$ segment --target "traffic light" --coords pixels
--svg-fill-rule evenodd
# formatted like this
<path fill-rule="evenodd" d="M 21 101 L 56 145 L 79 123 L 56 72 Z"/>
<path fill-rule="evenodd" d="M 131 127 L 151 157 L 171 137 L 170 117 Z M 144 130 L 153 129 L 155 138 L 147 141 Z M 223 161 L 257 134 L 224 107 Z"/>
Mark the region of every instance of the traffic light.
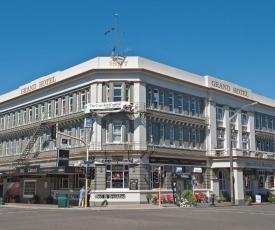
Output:
<path fill-rule="evenodd" d="M 166 176 L 166 171 L 162 171 L 162 178 L 165 178 Z"/>
<path fill-rule="evenodd" d="M 154 171 L 153 174 L 153 183 L 158 183 L 159 179 L 158 181 L 158 171 Z"/>
<path fill-rule="evenodd" d="M 81 169 L 81 176 L 85 176 L 86 172 L 85 174 L 85 167 L 81 167 L 80 171 Z"/>
<path fill-rule="evenodd" d="M 89 167 L 87 170 L 87 179 L 91 179 L 91 180 L 95 179 L 95 168 L 93 167 Z"/>
<path fill-rule="evenodd" d="M 51 139 L 55 139 L 54 140 L 56 139 L 57 129 L 57 125 L 55 124 L 51 126 Z"/>
<path fill-rule="evenodd" d="M 90 169 L 90 178 L 91 180 L 95 179 L 95 169 L 96 168 L 92 167 Z"/>

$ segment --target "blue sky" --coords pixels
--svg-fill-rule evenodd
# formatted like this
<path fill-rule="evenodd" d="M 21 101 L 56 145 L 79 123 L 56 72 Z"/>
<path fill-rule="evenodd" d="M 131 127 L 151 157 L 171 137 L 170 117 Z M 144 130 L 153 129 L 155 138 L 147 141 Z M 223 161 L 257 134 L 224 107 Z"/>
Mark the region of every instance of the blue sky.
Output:
<path fill-rule="evenodd" d="M 260 1 L 252 0 L 172 0 L 168 1 L 162 0 L 52 0 L 0 0 L 0 95 L 15 89 L 33 80 L 59 70 L 63 70 L 98 56 L 109 56 L 114 47 L 115 35 L 114 31 L 105 36 L 104 32 L 115 26 L 115 14 L 118 14 L 120 42 L 118 47 L 131 50 L 124 53 L 128 56 L 139 56 L 204 76 L 208 75 L 231 82 L 250 89 L 255 93 L 275 99 L 274 87 L 275 79 L 275 0 Z"/>

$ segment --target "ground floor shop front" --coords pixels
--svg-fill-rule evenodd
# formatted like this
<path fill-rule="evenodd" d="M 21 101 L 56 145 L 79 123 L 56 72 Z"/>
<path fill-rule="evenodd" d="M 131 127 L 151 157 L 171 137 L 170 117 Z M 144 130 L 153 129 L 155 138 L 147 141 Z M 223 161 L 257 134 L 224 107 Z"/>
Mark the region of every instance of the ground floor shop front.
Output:
<path fill-rule="evenodd" d="M 235 198 L 235 204 L 244 204 L 244 198 L 246 195 L 251 196 L 254 201 L 257 194 L 261 196 L 261 201 L 266 202 L 269 193 L 275 194 L 274 180 L 275 168 L 275 161 L 266 159 L 244 158 L 237 157 L 233 159 L 233 177 L 232 179 L 234 184 L 233 195 Z M 231 198 L 230 179 L 230 167 L 228 159 L 217 158 L 213 160 L 211 167 L 213 171 L 213 192 L 219 196 L 223 196 Z"/>
<path fill-rule="evenodd" d="M 134 203 L 147 203 L 146 195 L 149 193 L 157 197 L 160 186 L 161 194 L 165 196 L 174 194 L 176 185 L 177 197 L 185 190 L 191 190 L 194 194 L 199 193 L 203 193 L 209 198 L 213 193 L 217 196 L 223 196 L 230 200 L 230 187 L 229 164 L 228 159 L 223 158 L 216 159 L 181 157 L 176 156 L 170 157 L 159 155 L 146 155 L 113 154 L 111 155 L 101 155 L 95 156 L 91 162 L 80 161 L 80 159 L 71 159 L 68 166 L 59 166 L 59 167 L 40 164 L 23 167 L 18 167 L 13 170 L 9 170 L 1 171 L 0 190 L 1 194 L 7 201 L 11 201 L 14 196 L 18 196 L 20 201 L 26 203 L 35 195 L 38 197 L 38 203 L 44 203 L 46 197 L 52 197 L 52 202 L 57 203 L 60 194 L 67 194 L 71 205 L 77 205 L 79 197 L 79 191 L 85 184 L 86 175 L 83 175 L 87 168 L 93 167 L 95 173 L 94 178 L 88 180 L 88 186 L 91 190 L 90 199 L 90 205 L 100 205 L 107 201 L 109 205 L 113 204 Z M 237 204 L 242 204 L 244 200 L 244 196 L 248 194 L 253 198 L 259 194 L 274 193 L 274 178 L 275 164 L 273 161 L 244 158 L 235 158 L 233 170 L 234 178 L 234 193 Z"/>

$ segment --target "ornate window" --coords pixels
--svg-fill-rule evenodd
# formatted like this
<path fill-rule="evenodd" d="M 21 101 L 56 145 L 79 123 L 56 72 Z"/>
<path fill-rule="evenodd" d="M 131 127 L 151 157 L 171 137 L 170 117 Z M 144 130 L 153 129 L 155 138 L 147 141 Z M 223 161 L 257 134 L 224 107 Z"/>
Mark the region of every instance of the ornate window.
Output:
<path fill-rule="evenodd" d="M 117 143 L 121 143 L 121 136 L 122 122 L 120 121 L 114 121 L 113 124 L 113 142 Z"/>
<path fill-rule="evenodd" d="M 106 188 L 119 189 L 129 188 L 129 169 L 128 165 L 107 165 L 106 178 Z"/>
<path fill-rule="evenodd" d="M 113 98 L 114 102 L 121 101 L 122 97 L 122 84 L 120 83 L 114 83 L 114 94 Z"/>

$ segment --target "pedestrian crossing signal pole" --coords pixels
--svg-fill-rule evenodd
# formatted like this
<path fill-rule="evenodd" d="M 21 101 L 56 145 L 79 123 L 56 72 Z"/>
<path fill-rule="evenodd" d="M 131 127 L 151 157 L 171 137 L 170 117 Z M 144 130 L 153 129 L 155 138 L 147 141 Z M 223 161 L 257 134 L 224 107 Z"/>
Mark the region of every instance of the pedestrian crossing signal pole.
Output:
<path fill-rule="evenodd" d="M 88 164 L 86 164 L 86 169 L 85 184 L 85 191 L 86 189 L 85 196 L 85 201 L 84 199 L 85 203 L 85 208 L 89 207 L 88 206 L 88 176 L 87 178 L 88 170 Z M 89 147 L 88 143 L 85 142 L 86 148 L 86 160 L 88 163 L 89 159 Z"/>
<path fill-rule="evenodd" d="M 159 189 L 158 193 L 159 203 L 159 207 L 161 207 L 161 178 L 162 180 L 161 175 L 161 168 L 159 165 L 158 170 L 158 175 Z"/>
<path fill-rule="evenodd" d="M 56 140 L 59 133 L 60 137 L 62 136 L 65 136 L 79 141 L 83 143 L 84 143 L 86 150 L 86 161 L 89 162 L 89 144 L 85 141 L 79 138 L 77 138 L 73 136 L 63 133 L 59 132 L 58 129 L 58 124 L 57 122 L 54 128 L 52 128 L 52 135 L 56 134 Z M 85 204 L 85 208 L 89 207 L 88 206 L 88 185 L 89 179 L 87 177 L 88 164 L 86 164 L 85 171 L 85 190 L 86 190 L 85 194 L 85 198 L 84 200 Z"/>

